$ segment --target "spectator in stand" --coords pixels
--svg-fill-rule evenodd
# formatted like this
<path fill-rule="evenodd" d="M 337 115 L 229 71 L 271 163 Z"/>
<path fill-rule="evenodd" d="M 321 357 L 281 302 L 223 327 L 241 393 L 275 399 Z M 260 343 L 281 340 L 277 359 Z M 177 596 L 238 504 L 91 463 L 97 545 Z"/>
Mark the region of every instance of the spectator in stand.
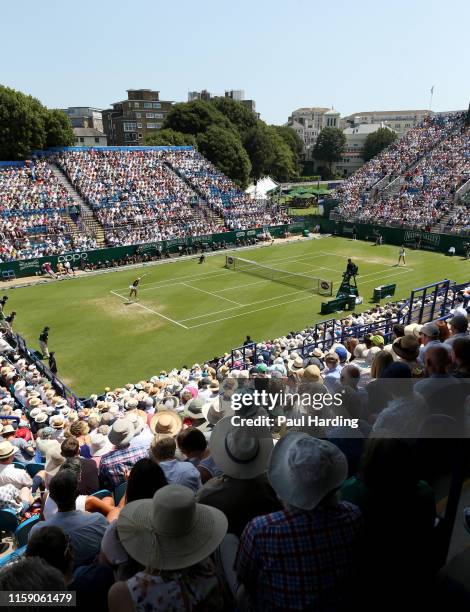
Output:
<path fill-rule="evenodd" d="M 206 438 L 199 429 L 193 427 L 187 428 L 180 432 L 177 437 L 177 446 L 190 463 L 196 467 L 200 474 L 202 484 L 215 477 L 221 476 L 223 472 L 216 464 L 209 449 Z"/>
<path fill-rule="evenodd" d="M 79 493 L 82 495 L 90 495 L 99 489 L 98 469 L 94 460 L 79 456 L 80 448 L 78 439 L 72 436 L 64 440 L 61 445 L 61 453 L 64 458 L 79 458 L 81 473 L 79 484 Z"/>
<path fill-rule="evenodd" d="M 277 443 L 272 454 L 268 474 L 272 486 L 284 504 L 284 510 L 253 519 L 243 531 L 236 560 L 236 571 L 239 581 L 244 588 L 251 606 L 258 610 L 327 609 L 338 609 L 351 599 L 353 592 L 353 579 L 362 525 L 360 510 L 352 504 L 338 501 L 337 492 L 346 478 L 348 470 L 346 458 L 339 449 L 330 443 L 301 433 L 289 433 Z"/>
<path fill-rule="evenodd" d="M 457 338 L 469 338 L 468 327 L 468 320 L 466 316 L 456 315 L 451 318 L 449 322 L 450 332 L 450 337 L 444 343 L 452 347 Z"/>
<path fill-rule="evenodd" d="M 170 436 L 157 439 L 153 442 L 150 450 L 152 458 L 157 462 L 163 471 L 169 484 L 174 484 L 183 485 L 189 488 L 196 493 L 201 486 L 201 477 L 199 472 L 195 466 L 191 463 L 178 461 L 175 456 L 176 450 L 176 440 Z"/>
<path fill-rule="evenodd" d="M 30 539 L 39 530 L 47 526 L 56 526 L 61 528 L 70 538 L 75 553 L 74 566 L 78 567 L 92 562 L 99 553 L 101 540 L 108 524 L 105 517 L 98 513 L 90 513 L 75 509 L 78 492 L 78 483 L 76 475 L 71 470 L 63 470 L 51 479 L 49 488 L 50 496 L 57 506 L 59 511 L 50 519 L 36 524 L 30 532 Z"/>
<path fill-rule="evenodd" d="M 17 452 L 17 448 L 7 441 L 2 441 L 0 444 L 0 486 L 11 484 L 15 486 L 18 489 L 23 489 L 24 487 L 31 488 L 33 483 L 31 478 L 25 470 L 17 468 L 13 464 L 14 458 Z"/>

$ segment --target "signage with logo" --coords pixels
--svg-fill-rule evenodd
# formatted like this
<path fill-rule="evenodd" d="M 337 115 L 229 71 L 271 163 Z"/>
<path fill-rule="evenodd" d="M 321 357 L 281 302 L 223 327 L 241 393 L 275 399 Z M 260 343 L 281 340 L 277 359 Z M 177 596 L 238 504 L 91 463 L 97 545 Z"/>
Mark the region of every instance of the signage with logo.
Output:
<path fill-rule="evenodd" d="M 77 262 L 83 260 L 87 260 L 88 258 L 88 252 L 82 252 L 80 253 L 72 253 L 61 255 L 59 255 L 57 261 L 60 262 Z"/>
<path fill-rule="evenodd" d="M 19 261 L 19 270 L 21 271 L 29 269 L 39 269 L 39 261 L 40 260 L 37 259 L 33 260 Z"/>

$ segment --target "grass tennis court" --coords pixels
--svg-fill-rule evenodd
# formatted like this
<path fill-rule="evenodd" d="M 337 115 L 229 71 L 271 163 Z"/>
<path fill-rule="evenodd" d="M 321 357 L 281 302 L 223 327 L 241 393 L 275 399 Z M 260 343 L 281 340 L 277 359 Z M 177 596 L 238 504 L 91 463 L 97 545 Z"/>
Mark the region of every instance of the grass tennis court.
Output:
<path fill-rule="evenodd" d="M 208 257 L 203 265 L 199 265 L 196 258 L 176 261 L 16 289 L 10 289 L 7 312 L 14 309 L 18 312 L 15 329 L 24 336 L 32 348 L 38 347 L 38 335 L 44 325 L 51 326 L 49 346 L 56 354 L 60 377 L 78 394 L 101 393 L 105 386 L 119 386 L 151 376 L 159 371 L 203 361 L 241 344 L 248 333 L 257 341 L 303 328 L 321 319 L 320 304 L 327 299 L 285 281 L 281 283 L 224 267 L 227 250 Z M 364 302 L 357 310 L 369 308 L 374 286 L 397 282 L 396 298 L 407 297 L 411 289 L 446 278 L 462 282 L 470 279 L 470 262 L 425 251 L 407 251 L 407 266 L 397 268 L 398 247 L 385 245 L 378 247 L 368 243 L 341 238 L 324 238 L 239 251 L 234 254 L 280 270 L 334 281 L 334 296 L 349 256 L 359 265 L 358 287 Z M 141 283 L 137 303 L 128 303 L 129 284 L 142 273 L 146 274 Z"/>

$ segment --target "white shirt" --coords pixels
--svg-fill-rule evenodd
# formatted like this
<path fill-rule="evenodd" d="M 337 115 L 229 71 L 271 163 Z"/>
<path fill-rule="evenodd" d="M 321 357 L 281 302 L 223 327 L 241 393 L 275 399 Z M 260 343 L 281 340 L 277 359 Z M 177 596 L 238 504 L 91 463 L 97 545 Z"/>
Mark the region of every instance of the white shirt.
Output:
<path fill-rule="evenodd" d="M 13 484 L 16 488 L 20 489 L 23 487 L 32 487 L 32 479 L 25 470 L 17 468 L 12 464 L 6 464 L 0 465 L 0 486 L 8 484 Z"/>

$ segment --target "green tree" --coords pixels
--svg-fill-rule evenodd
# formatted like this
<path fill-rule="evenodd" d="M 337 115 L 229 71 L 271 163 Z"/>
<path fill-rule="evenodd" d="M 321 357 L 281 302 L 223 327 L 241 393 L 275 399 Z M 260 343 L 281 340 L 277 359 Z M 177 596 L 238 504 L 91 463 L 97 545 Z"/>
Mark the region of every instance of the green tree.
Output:
<path fill-rule="evenodd" d="M 217 125 L 212 125 L 206 130 L 198 134 L 197 140 L 199 151 L 219 169 L 223 173 L 243 187 L 247 184 L 251 169 L 250 160 L 240 141 L 239 137 L 230 130 L 225 129 Z"/>
<path fill-rule="evenodd" d="M 303 144 L 302 140 L 295 131 L 291 127 L 287 126 L 271 126 L 276 132 L 284 141 L 288 145 L 292 152 L 297 175 L 300 174 L 302 168 Z"/>
<path fill-rule="evenodd" d="M 176 104 L 168 114 L 163 125 L 164 130 L 168 128 L 178 132 L 195 135 L 205 131 L 211 126 L 217 126 L 227 130 L 232 130 L 236 135 L 236 129 L 232 124 L 229 119 L 222 114 L 213 104 L 200 100 L 196 100 L 186 103 L 182 103 Z"/>
<path fill-rule="evenodd" d="M 331 127 L 327 127 L 320 132 L 313 150 L 313 156 L 315 160 L 327 162 L 330 173 L 332 163 L 341 159 L 346 142 L 346 137 L 340 129 Z"/>
<path fill-rule="evenodd" d="M 255 127 L 251 128 L 246 134 L 243 142 L 250 159 L 252 166 L 252 175 L 255 180 L 268 175 L 279 181 L 286 181 L 298 175 L 294 156 L 290 148 L 274 127 L 269 127 L 263 121 L 258 121 Z"/>
<path fill-rule="evenodd" d="M 212 105 L 226 117 L 237 129 L 241 136 L 256 125 L 259 121 L 252 111 L 240 102 L 227 97 L 216 97 L 211 100 Z"/>
<path fill-rule="evenodd" d="M 169 128 L 165 129 L 161 129 L 157 132 L 146 137 L 145 142 L 146 145 L 161 146 L 196 146 L 196 139 L 193 135 L 175 131 Z"/>
<path fill-rule="evenodd" d="M 21 160 L 27 158 L 33 149 L 43 149 L 46 143 L 45 118 L 45 110 L 38 100 L 7 87 L 0 86 L 0 160 Z"/>
<path fill-rule="evenodd" d="M 372 133 L 368 134 L 364 144 L 362 157 L 366 161 L 368 161 L 377 155 L 396 140 L 397 136 L 395 132 L 387 128 L 379 128 L 378 130 Z"/>
<path fill-rule="evenodd" d="M 63 111 L 56 109 L 46 110 L 45 122 L 46 138 L 46 147 L 71 146 L 75 145 L 75 139 L 72 126 L 70 121 L 66 114 Z"/>

